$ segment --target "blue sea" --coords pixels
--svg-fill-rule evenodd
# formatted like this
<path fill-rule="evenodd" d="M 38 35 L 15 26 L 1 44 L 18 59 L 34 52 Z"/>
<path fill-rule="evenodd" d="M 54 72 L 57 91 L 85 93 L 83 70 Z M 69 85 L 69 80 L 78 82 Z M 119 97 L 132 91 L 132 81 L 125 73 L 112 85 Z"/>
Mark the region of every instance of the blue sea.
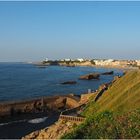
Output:
<path fill-rule="evenodd" d="M 45 96 L 61 95 L 73 93 L 76 94 L 87 93 L 88 89 L 95 90 L 102 84 L 111 81 L 115 75 L 121 75 L 123 71 L 116 69 L 101 68 L 87 67 L 75 67 L 53 66 L 48 66 L 45 68 L 39 68 L 31 64 L 19 63 L 0 63 L 0 102 L 5 101 L 11 101 L 34 98 Z M 100 72 L 98 73 L 110 71 L 112 70 L 114 71 L 114 75 L 103 75 L 100 78 L 100 80 L 93 80 L 89 81 L 83 80 L 78 80 L 78 78 L 82 75 L 95 72 Z M 71 81 L 69 80 L 76 81 L 77 81 L 77 84 L 73 85 L 61 85 L 61 83 L 67 81 Z"/>

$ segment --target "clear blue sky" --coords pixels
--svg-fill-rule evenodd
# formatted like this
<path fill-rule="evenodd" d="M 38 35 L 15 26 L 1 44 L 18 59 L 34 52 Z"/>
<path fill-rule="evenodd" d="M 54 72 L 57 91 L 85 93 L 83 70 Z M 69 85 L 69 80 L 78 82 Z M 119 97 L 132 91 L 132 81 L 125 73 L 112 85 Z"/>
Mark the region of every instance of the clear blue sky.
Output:
<path fill-rule="evenodd" d="M 0 2 L 0 61 L 32 61 L 41 60 L 47 57 L 51 59 L 72 58 L 104 58 L 127 59 L 140 59 L 140 2 L 96 2 L 91 2 Z"/>

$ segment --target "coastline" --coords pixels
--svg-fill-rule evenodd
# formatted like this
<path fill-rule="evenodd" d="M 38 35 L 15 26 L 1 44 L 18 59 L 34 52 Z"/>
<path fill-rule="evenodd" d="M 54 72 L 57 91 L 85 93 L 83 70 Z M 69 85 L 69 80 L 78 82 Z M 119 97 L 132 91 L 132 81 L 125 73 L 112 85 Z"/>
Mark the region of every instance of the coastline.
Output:
<path fill-rule="evenodd" d="M 55 63 L 50 62 L 52 63 L 48 62 L 45 63 L 39 62 L 35 63 L 30 63 L 30 64 L 40 67 L 41 67 L 45 66 L 43 67 L 48 66 L 56 66 L 54 65 L 59 66 L 74 67 L 82 67 L 80 66 L 84 67 L 88 67 L 103 68 L 112 68 L 116 69 L 129 70 L 137 70 L 140 68 L 138 66 L 134 66 L 124 65 L 97 65 L 93 64 L 90 62 L 80 62 L 82 63 L 72 62 L 73 63 L 69 62 L 71 63 L 62 62 L 64 63 L 60 62 L 53 62 Z"/>

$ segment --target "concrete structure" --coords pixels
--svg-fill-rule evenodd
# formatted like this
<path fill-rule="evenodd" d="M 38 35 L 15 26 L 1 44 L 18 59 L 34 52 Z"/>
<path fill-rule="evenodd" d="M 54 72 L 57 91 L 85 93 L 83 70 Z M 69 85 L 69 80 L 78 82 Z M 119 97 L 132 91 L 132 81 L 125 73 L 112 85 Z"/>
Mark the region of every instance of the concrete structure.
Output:
<path fill-rule="evenodd" d="M 50 109 L 52 111 L 57 111 L 62 110 L 66 108 L 73 108 L 79 106 L 80 97 L 79 100 L 77 97 L 68 95 L 66 96 L 61 96 L 47 97 L 36 99 L 29 100 L 16 102 L 2 103 L 0 103 L 0 117 L 3 116 L 9 116 L 22 114 L 27 113 L 35 113 L 44 112 L 44 111 L 49 113 Z"/>

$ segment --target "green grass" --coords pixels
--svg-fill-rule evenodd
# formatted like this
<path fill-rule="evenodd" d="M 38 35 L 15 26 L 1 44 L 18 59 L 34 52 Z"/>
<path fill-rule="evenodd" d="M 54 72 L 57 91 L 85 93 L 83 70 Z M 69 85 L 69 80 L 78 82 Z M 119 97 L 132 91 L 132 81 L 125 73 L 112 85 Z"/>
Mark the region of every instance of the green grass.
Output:
<path fill-rule="evenodd" d="M 86 116 L 88 116 L 95 113 L 101 112 L 105 110 L 108 110 L 121 113 L 122 111 L 122 113 L 129 110 L 129 111 L 138 108 L 136 107 L 140 107 L 140 71 L 131 71 L 126 74 L 126 75 L 119 79 L 105 92 L 104 93 L 99 100 L 95 103 L 96 102 L 91 102 L 89 106 L 85 111 L 83 114 Z"/>
<path fill-rule="evenodd" d="M 85 122 L 77 127 L 71 132 L 67 134 L 65 134 L 62 138 L 70 139 L 81 138 L 87 139 L 93 138 L 95 139 L 102 138 L 106 139 L 110 138 L 115 139 L 126 138 L 124 139 L 133 138 L 140 138 L 140 71 L 129 71 L 124 76 L 119 79 L 101 96 L 97 102 L 95 102 L 92 99 L 82 114 L 83 115 L 87 118 Z"/>

